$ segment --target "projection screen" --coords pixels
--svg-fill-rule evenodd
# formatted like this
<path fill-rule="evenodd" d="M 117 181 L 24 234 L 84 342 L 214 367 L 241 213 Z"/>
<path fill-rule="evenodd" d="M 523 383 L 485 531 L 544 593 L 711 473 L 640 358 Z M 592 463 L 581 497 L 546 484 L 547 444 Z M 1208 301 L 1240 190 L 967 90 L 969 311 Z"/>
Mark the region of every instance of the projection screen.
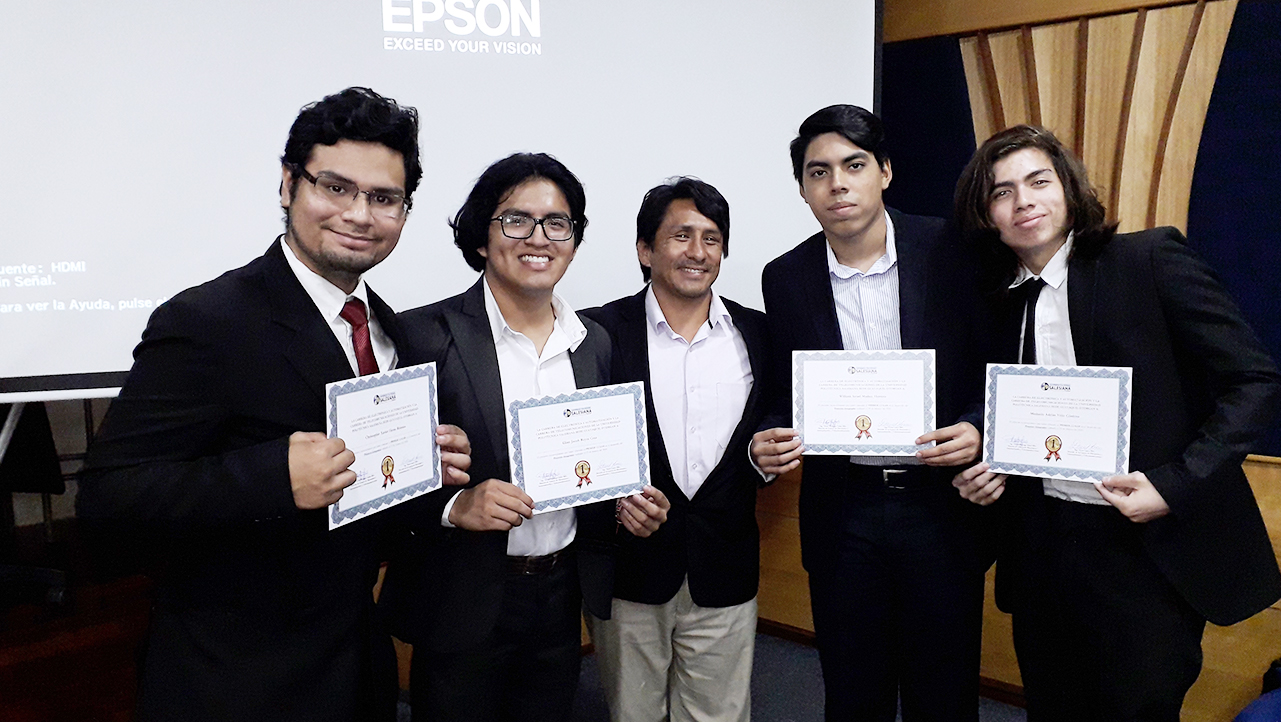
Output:
<path fill-rule="evenodd" d="M 760 308 L 759 276 L 764 264 L 818 229 L 791 176 L 787 146 L 804 116 L 831 103 L 873 104 L 876 0 L 650 0 L 645 2 L 586 0 L 216 0 L 212 2 L 64 0 L 60 2 L 6 3 L 0 9 L 0 72 L 7 99 L 0 107 L 0 166 L 13 182 L 0 199 L 7 234 L 0 246 L 0 402 L 108 396 L 121 384 L 148 316 L 165 298 L 260 256 L 284 227 L 279 202 L 280 158 L 289 126 L 302 105 L 352 85 L 367 86 L 421 111 L 424 177 L 398 248 L 367 280 L 396 309 L 409 309 L 461 292 L 477 278 L 454 247 L 446 221 L 456 210 L 486 165 L 514 151 L 542 151 L 557 156 L 584 181 L 590 226 L 559 291 L 575 308 L 593 306 L 642 288 L 635 252 L 635 215 L 644 191 L 673 175 L 694 175 L 717 186 L 731 203 L 731 250 L 715 288 L 729 298 Z"/>

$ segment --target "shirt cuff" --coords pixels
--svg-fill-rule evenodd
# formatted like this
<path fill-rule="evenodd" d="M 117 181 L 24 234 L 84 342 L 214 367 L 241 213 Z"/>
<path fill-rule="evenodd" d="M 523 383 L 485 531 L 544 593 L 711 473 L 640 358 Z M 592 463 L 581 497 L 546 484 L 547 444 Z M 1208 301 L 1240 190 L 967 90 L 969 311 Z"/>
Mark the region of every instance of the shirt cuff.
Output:
<path fill-rule="evenodd" d="M 454 494 L 447 502 L 442 513 L 441 520 L 441 525 L 446 528 L 456 528 L 456 526 L 449 522 L 449 516 L 453 506 L 458 498 L 459 494 Z"/>

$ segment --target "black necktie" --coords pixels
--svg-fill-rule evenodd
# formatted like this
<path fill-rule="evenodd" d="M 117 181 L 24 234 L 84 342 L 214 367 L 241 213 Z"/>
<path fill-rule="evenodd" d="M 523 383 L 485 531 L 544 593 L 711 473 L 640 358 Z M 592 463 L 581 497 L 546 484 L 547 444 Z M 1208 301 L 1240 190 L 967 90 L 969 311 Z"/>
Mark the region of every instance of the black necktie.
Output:
<path fill-rule="evenodd" d="M 1046 284 L 1042 279 L 1038 278 L 1025 282 L 1027 298 L 1025 306 L 1025 319 L 1021 363 L 1026 364 L 1036 364 L 1035 310 L 1040 293 Z"/>

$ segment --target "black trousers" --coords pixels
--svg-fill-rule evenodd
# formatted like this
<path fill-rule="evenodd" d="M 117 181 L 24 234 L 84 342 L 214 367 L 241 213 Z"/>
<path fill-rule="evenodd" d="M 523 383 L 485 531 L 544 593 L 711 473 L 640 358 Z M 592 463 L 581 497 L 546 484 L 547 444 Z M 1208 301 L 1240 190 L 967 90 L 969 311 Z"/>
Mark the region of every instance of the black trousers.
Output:
<path fill-rule="evenodd" d="M 1014 641 L 1027 699 L 1029 722 L 1065 721 L 1080 722 L 1178 722 L 1184 696 L 1198 677 L 1202 661 L 1201 642 L 1205 621 L 1182 598 L 1156 567 L 1141 545 L 1141 528 L 1110 506 L 1089 505 L 1047 498 L 1031 500 L 1031 523 L 1024 523 L 1027 580 L 1013 614 Z"/>
<path fill-rule="evenodd" d="M 509 574 L 505 580 L 502 612 L 491 634 L 482 644 L 470 649 L 442 653 L 415 648 L 411 666 L 411 703 L 415 722 L 553 722 L 570 719 L 580 669 L 581 595 L 574 553 L 570 550 L 552 570 L 538 574 Z"/>
<path fill-rule="evenodd" d="M 893 722 L 900 695 L 904 722 L 978 720 L 978 688 L 984 579 L 973 536 L 963 519 L 963 503 L 946 483 L 922 469 L 889 480 L 906 488 L 889 488 L 878 468 L 850 464 L 849 479 L 824 489 L 825 501 L 812 510 L 822 518 L 801 541 L 826 547 L 807 556 L 813 614 L 825 686 L 825 716 L 828 721 L 847 720 Z"/>

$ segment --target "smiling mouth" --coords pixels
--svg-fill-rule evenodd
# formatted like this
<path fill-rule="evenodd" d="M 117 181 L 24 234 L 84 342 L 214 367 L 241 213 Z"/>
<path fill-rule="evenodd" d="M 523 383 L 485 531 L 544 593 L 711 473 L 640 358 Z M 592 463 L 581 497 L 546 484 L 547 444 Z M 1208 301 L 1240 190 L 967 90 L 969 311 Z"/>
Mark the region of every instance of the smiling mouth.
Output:
<path fill-rule="evenodd" d="M 528 263 L 550 263 L 550 256 L 526 254 L 518 257 L 521 262 Z"/>
<path fill-rule="evenodd" d="M 682 272 L 697 274 L 704 274 L 708 272 L 708 269 L 704 268 L 692 267 L 682 267 L 678 269 Z"/>
<path fill-rule="evenodd" d="M 1042 214 L 1021 219 L 1015 222 L 1016 227 L 1025 227 L 1032 224 L 1045 216 Z"/>

